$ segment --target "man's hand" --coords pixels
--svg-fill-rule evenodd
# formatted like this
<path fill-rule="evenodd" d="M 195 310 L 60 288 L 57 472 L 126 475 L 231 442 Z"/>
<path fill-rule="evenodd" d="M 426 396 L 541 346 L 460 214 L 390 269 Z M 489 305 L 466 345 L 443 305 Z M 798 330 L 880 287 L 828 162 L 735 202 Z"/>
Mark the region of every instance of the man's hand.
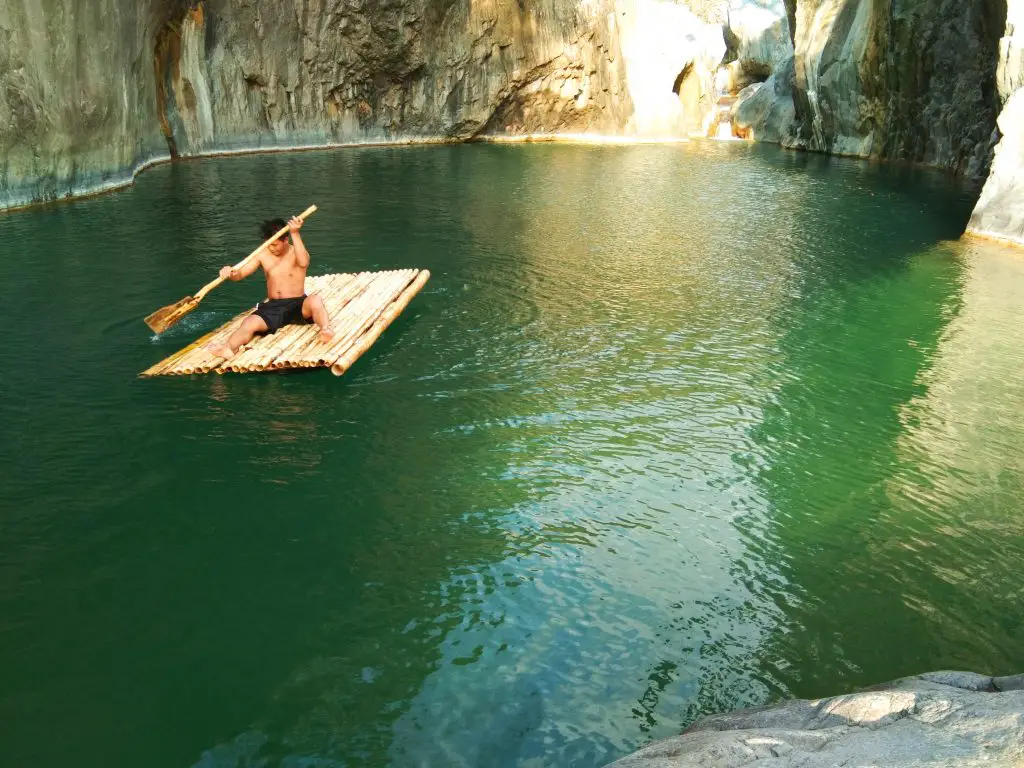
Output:
<path fill-rule="evenodd" d="M 220 271 L 220 277 L 226 280 L 234 280 L 234 268 L 231 266 L 224 266 Z"/>
<path fill-rule="evenodd" d="M 301 218 L 292 216 L 288 224 L 289 231 L 294 234 L 301 228 L 303 224 L 303 220 Z"/>

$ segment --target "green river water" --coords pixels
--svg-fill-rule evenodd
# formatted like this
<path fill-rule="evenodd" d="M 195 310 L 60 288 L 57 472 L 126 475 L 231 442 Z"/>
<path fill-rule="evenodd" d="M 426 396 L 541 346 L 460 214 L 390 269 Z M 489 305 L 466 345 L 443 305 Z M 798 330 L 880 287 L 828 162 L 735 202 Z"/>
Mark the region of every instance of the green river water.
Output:
<path fill-rule="evenodd" d="M 992 247 L 957 241 L 978 192 L 941 175 L 734 144 L 697 142 L 679 146 L 491 146 L 373 149 L 214 159 L 157 167 L 116 195 L 0 216 L 0 279 L 8 308 L 0 359 L 0 764 L 22 768 L 79 767 L 601 766 L 708 713 L 795 696 L 820 697 L 926 670 L 956 667 L 999 675 L 1024 671 L 1024 604 L 1019 569 L 1024 553 L 1023 257 Z M 304 228 L 314 273 L 423 266 L 434 277 L 374 348 L 340 379 L 325 371 L 138 380 L 137 373 L 262 297 L 259 278 L 220 287 L 183 323 L 156 339 L 141 322 L 149 311 L 192 292 L 257 245 L 259 219 L 298 212 L 312 202 L 321 207 Z"/>

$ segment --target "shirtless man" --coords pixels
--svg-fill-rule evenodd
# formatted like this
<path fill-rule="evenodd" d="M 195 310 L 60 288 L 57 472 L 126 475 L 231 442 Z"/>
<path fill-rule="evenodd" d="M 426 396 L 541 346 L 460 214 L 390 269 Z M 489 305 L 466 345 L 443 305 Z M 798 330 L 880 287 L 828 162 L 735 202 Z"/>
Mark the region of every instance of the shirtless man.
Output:
<path fill-rule="evenodd" d="M 217 356 L 228 359 L 258 334 L 272 334 L 285 325 L 314 323 L 320 327 L 319 341 L 327 344 L 335 335 L 322 300 L 316 293 L 306 296 L 304 292 L 306 273 L 311 259 L 298 232 L 304 221 L 293 216 L 287 224 L 290 235 L 286 234 L 271 243 L 240 271 L 225 265 L 219 274 L 226 279 L 240 281 L 254 273 L 259 267 L 263 268 L 267 284 L 267 300 L 259 303 L 255 311 L 243 321 L 225 343 L 207 345 L 208 349 Z M 267 239 L 286 225 L 282 218 L 264 222 L 261 226 L 263 238 Z"/>

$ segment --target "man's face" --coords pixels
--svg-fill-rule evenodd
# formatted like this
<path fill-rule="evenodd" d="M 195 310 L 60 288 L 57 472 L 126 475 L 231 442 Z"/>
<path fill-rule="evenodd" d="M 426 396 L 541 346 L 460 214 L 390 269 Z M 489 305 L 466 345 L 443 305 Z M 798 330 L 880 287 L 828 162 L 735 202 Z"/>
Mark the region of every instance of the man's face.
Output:
<path fill-rule="evenodd" d="M 268 250 L 276 257 L 279 257 L 286 252 L 288 245 L 288 238 L 286 234 L 284 237 L 274 241 L 268 246 Z"/>

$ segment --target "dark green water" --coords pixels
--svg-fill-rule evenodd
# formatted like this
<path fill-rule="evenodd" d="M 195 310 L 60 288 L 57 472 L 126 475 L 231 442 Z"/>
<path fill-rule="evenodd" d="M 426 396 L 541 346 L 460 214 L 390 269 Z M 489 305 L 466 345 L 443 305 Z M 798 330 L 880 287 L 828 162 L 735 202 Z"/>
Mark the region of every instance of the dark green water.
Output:
<path fill-rule="evenodd" d="M 960 235 L 973 195 L 942 177 L 739 145 L 693 144 L 681 147 L 476 146 L 335 152 L 210 160 L 154 169 L 131 190 L 98 199 L 0 217 L 0 276 L 8 311 L 0 357 L 0 762 L 7 767 L 599 766 L 710 712 L 794 696 L 822 696 L 924 670 L 954 667 L 1001 674 L 1023 671 L 1024 419 L 1021 256 L 943 241 Z M 321 207 L 304 230 L 315 272 L 426 266 L 434 278 L 374 348 L 341 380 L 324 372 L 139 380 L 136 373 L 262 296 L 258 280 L 218 288 L 184 324 L 154 340 L 140 318 L 196 288 L 251 249 L 259 218 L 298 212 L 312 202 Z"/>

